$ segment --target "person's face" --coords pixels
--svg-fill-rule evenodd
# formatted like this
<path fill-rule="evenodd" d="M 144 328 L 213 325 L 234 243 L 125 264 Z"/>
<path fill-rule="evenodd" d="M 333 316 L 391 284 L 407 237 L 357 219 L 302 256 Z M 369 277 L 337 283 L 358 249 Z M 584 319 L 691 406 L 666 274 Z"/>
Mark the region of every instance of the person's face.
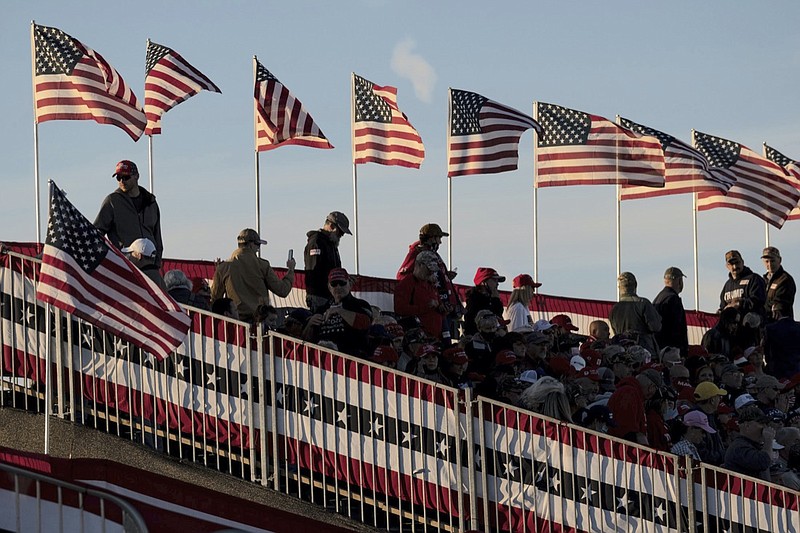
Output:
<path fill-rule="evenodd" d="M 452 374 L 459 377 L 463 375 L 466 371 L 468 365 L 468 361 L 463 363 L 451 363 L 450 368 Z"/>
<path fill-rule="evenodd" d="M 438 367 L 438 355 L 435 353 L 431 353 L 425 355 L 421 360 L 424 369 L 429 372 L 435 371 Z"/>
<path fill-rule="evenodd" d="M 427 247 L 433 251 L 438 251 L 442 241 L 442 236 L 431 236 L 426 239 L 425 244 Z"/>
<path fill-rule="evenodd" d="M 401 353 L 402 351 L 403 337 L 399 336 L 392 339 L 391 344 L 397 353 Z"/>
<path fill-rule="evenodd" d="M 747 421 L 739 424 L 741 434 L 750 439 L 756 441 L 760 441 L 765 424 L 761 422 L 757 421 Z"/>
<path fill-rule="evenodd" d="M 713 370 L 709 367 L 704 367 L 697 373 L 697 383 L 700 383 L 704 381 L 709 381 L 713 382 L 714 378 Z"/>
<path fill-rule="evenodd" d="M 632 369 L 627 364 L 618 362 L 613 365 L 612 369 L 616 377 L 622 379 L 628 377 L 632 374 Z"/>
<path fill-rule="evenodd" d="M 599 322 L 594 326 L 592 334 L 596 339 L 601 341 L 605 341 L 610 339 L 610 329 L 608 324 L 604 322 Z"/>
<path fill-rule="evenodd" d="M 529 343 L 526 347 L 526 353 L 529 358 L 536 360 L 540 360 L 545 358 L 547 354 L 547 343 Z"/>
<path fill-rule="evenodd" d="M 348 295 L 350 291 L 350 284 L 349 280 L 335 280 L 328 282 L 329 290 L 335 301 L 338 303 Z"/>
<path fill-rule="evenodd" d="M 499 284 L 499 280 L 496 278 L 492 277 L 485 281 L 484 283 L 488 289 L 492 292 L 496 292 L 498 289 Z"/>
<path fill-rule="evenodd" d="M 781 259 L 772 257 L 761 258 L 766 269 L 769 274 L 774 274 L 779 268 L 781 264 Z"/>
<path fill-rule="evenodd" d="M 778 395 L 779 391 L 776 387 L 767 387 L 760 389 L 760 397 L 767 399 L 767 403 L 775 401 Z"/>
<path fill-rule="evenodd" d="M 134 188 L 138 186 L 139 174 L 134 174 L 130 176 L 117 176 L 118 183 L 119 187 L 123 192 L 127 193 L 131 192 Z"/>
<path fill-rule="evenodd" d="M 781 411 L 786 412 L 790 411 L 793 407 L 795 403 L 795 394 L 793 389 L 786 392 L 780 393 L 779 394 L 776 400 L 776 407 L 780 409 Z"/>
<path fill-rule="evenodd" d="M 705 432 L 702 428 L 694 427 L 689 426 L 687 429 L 685 436 L 686 440 L 694 444 L 701 443 L 704 437 Z"/>
<path fill-rule="evenodd" d="M 726 262 L 726 267 L 730 273 L 735 280 L 740 275 L 744 268 L 744 264 L 742 260 L 737 258 L 734 258 Z"/>
<path fill-rule="evenodd" d="M 277 327 L 278 319 L 277 314 L 275 313 L 270 313 L 268 314 L 267 314 L 264 320 L 266 326 L 270 328 L 270 329 L 274 329 Z"/>
<path fill-rule="evenodd" d="M 480 333 L 494 333 L 498 330 L 499 326 L 498 320 L 496 316 L 485 316 L 478 324 L 478 329 Z"/>
<path fill-rule="evenodd" d="M 522 340 L 512 343 L 512 349 L 515 354 L 519 359 L 525 356 L 527 349 L 526 345 Z"/>
<path fill-rule="evenodd" d="M 721 376 L 721 380 L 724 388 L 731 388 L 737 390 L 741 388 L 743 380 L 743 373 L 739 371 L 731 371 L 727 372 Z"/>
<path fill-rule="evenodd" d="M 665 285 L 673 289 L 678 293 L 682 292 L 684 288 L 684 279 L 682 276 L 675 278 L 665 278 Z"/>

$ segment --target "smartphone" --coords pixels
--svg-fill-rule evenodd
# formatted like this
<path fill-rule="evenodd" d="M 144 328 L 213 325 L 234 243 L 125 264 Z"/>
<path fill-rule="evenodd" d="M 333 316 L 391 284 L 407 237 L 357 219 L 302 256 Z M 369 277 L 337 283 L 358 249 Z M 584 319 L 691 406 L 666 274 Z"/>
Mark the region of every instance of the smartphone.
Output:
<path fill-rule="evenodd" d="M 289 249 L 288 254 L 288 260 L 292 260 L 293 258 L 293 249 Z"/>

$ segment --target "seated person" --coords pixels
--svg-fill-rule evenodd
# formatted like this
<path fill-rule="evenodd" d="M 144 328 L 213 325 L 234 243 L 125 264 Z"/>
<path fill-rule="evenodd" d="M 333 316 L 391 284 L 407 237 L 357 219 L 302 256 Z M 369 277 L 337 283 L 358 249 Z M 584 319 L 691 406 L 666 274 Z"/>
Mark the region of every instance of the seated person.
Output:
<path fill-rule="evenodd" d="M 328 287 L 333 299 L 328 305 L 322 308 L 322 313 L 313 315 L 309 320 L 314 329 L 314 342 L 327 341 L 334 343 L 341 352 L 361 357 L 367 357 L 368 337 L 368 330 L 372 320 L 372 310 L 370 304 L 363 300 L 355 297 L 351 294 L 352 283 L 350 276 L 344 268 L 333 268 L 328 275 Z"/>

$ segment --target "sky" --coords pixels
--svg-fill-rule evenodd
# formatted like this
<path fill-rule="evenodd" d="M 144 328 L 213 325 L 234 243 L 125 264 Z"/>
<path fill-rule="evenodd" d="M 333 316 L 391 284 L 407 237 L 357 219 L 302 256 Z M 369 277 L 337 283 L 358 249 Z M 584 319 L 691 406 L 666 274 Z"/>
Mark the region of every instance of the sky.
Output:
<path fill-rule="evenodd" d="M 36 241 L 35 159 L 29 23 L 57 27 L 103 55 L 144 102 L 144 65 L 147 38 L 174 49 L 222 88 L 222 94 L 202 92 L 164 114 L 161 134 L 153 138 L 154 191 L 161 207 L 165 257 L 210 260 L 231 255 L 239 230 L 257 225 L 253 124 L 253 55 L 301 100 L 334 147 L 333 151 L 286 145 L 260 155 L 262 237 L 269 241 L 261 256 L 282 267 L 291 248 L 301 268 L 306 232 L 321 227 L 328 212 L 339 209 L 355 221 L 350 108 L 351 71 L 377 84 L 396 86 L 399 106 L 423 138 L 427 156 L 419 170 L 371 164 L 357 166 L 359 274 L 392 278 L 423 223 L 436 222 L 448 231 L 457 282 L 470 285 L 477 266 L 491 266 L 509 279 L 500 288 L 510 289 L 514 275 L 533 272 L 533 132 L 522 135 L 518 171 L 454 178 L 448 193 L 446 142 L 448 87 L 467 90 L 531 114 L 534 100 L 553 103 L 613 119 L 617 114 L 688 141 L 693 129 L 739 142 L 759 153 L 765 141 L 791 158 L 800 159 L 800 33 L 796 28 L 800 7 L 796 0 L 755 2 L 725 0 L 653 2 L 623 1 L 415 1 L 201 1 L 79 2 L 5 0 L 0 6 L 1 71 L 0 106 L 5 125 L 0 130 L 0 241 Z M 724 252 L 738 248 L 753 271 L 764 272 L 760 258 L 767 236 L 764 223 L 752 215 L 724 208 L 697 213 L 699 272 L 694 271 L 692 200 L 690 194 L 622 202 L 620 240 L 621 270 L 635 273 L 641 295 L 652 299 L 661 288 L 665 268 L 678 265 L 688 276 L 683 298 L 686 309 L 698 308 L 693 287 L 699 285 L 699 309 L 715 312 L 726 276 Z M 616 299 L 616 255 L 615 186 L 547 187 L 538 191 L 538 279 L 545 294 L 605 300 Z M 134 143 L 122 129 L 89 121 L 51 121 L 38 125 L 39 192 L 46 206 L 47 180 L 52 178 L 91 221 L 105 196 L 117 187 L 111 175 L 117 160 L 131 159 L 139 165 L 142 185 L 149 189 L 147 137 Z M 800 221 L 789 222 L 780 230 L 769 228 L 769 243 L 781 249 L 785 270 L 800 276 Z M 345 237 L 340 247 L 344 267 L 355 271 L 355 238 Z M 447 261 L 447 238 L 440 251 Z"/>

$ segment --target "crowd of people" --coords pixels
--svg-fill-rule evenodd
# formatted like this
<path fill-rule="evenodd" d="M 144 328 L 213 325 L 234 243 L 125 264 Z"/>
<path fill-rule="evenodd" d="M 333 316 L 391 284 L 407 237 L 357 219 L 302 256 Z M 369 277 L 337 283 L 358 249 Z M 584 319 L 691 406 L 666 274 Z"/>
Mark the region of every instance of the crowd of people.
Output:
<path fill-rule="evenodd" d="M 594 320 L 584 333 L 564 314 L 533 322 L 530 303 L 541 284 L 525 273 L 515 277 L 509 302 L 504 306 L 497 287 L 507 279 L 491 267 L 478 267 L 463 304 L 438 249 L 446 234 L 437 223 L 424 224 L 398 270 L 393 309 L 381 310 L 352 294 L 353 279 L 342 266 L 338 251 L 339 239 L 350 233 L 348 217 L 339 211 L 330 212 L 320 229 L 308 232 L 304 254 L 307 307 L 291 311 L 281 323 L 269 295 L 287 296 L 294 283 L 295 259 L 288 258 L 286 275 L 279 277 L 258 251 L 266 242 L 252 229 L 241 230 L 231 257 L 219 263 L 211 286 L 204 280 L 190 280 L 180 271 L 166 272 L 162 281 L 156 267 L 149 270 L 177 301 L 252 323 L 261 323 L 280 332 L 441 384 L 474 389 L 474 393 L 594 430 L 800 490 L 800 408 L 794 402 L 800 387 L 800 324 L 792 319 L 796 284 L 782 266 L 779 249 L 766 247 L 761 257 L 767 273 L 755 274 L 735 249 L 724 254 L 728 277 L 721 291 L 718 323 L 704 334 L 700 345 L 689 345 L 686 315 L 681 299 L 685 275 L 677 266 L 665 270 L 663 290 L 651 301 L 637 294 L 637 278 L 628 271 L 618 275 L 619 298 L 606 320 Z M 114 171 L 121 188 L 106 199 L 95 224 L 145 269 L 160 265 L 162 251 L 155 198 L 137 185 L 138 173 L 134 164 L 123 160 Z"/>

